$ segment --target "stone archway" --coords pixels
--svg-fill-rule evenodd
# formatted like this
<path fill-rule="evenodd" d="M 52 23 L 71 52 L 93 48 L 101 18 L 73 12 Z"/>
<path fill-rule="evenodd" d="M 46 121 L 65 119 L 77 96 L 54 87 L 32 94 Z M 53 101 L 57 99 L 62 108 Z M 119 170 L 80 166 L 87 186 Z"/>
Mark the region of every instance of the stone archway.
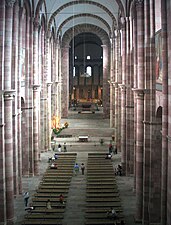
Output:
<path fill-rule="evenodd" d="M 74 27 L 74 36 L 84 32 L 87 32 L 95 34 L 100 38 L 102 42 L 103 54 L 103 99 L 105 99 L 103 106 L 104 117 L 109 119 L 110 111 L 110 102 L 109 104 L 110 99 L 109 92 L 110 94 L 110 89 L 108 81 L 110 78 L 110 41 L 108 36 L 106 32 L 102 29 L 94 25 L 88 24 L 81 24 L 83 25 L 78 25 Z M 61 117 L 66 118 L 68 117 L 69 99 L 69 44 L 71 40 L 73 37 L 73 28 L 71 28 L 65 33 L 62 39 L 62 50 L 61 48 L 62 56 L 61 55 L 62 59 L 61 58 L 62 63 L 61 67 L 62 79 L 62 91 L 61 89 L 62 97 L 62 103 L 61 101 L 62 109 L 62 113 Z"/>

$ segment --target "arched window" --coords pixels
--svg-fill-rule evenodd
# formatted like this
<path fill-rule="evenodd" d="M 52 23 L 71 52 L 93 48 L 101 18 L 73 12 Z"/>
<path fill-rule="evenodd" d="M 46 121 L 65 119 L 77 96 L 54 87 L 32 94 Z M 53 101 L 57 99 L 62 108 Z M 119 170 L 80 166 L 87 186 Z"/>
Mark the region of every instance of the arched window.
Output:
<path fill-rule="evenodd" d="M 92 67 L 91 66 L 87 66 L 86 69 L 86 73 L 90 75 L 88 76 L 92 76 Z"/>

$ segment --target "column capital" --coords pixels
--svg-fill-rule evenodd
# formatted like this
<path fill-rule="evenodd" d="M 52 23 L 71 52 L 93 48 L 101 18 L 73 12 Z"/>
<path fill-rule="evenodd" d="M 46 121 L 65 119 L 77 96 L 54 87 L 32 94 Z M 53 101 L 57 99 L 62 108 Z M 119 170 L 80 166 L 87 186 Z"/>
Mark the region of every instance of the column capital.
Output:
<path fill-rule="evenodd" d="M 45 34 L 47 41 L 50 37 L 50 33 L 51 34 L 49 30 L 47 30 Z"/>
<path fill-rule="evenodd" d="M 119 87 L 119 83 L 118 82 L 114 82 L 114 87 L 117 88 Z"/>
<path fill-rule="evenodd" d="M 166 138 L 167 136 L 168 142 L 171 142 L 171 136 L 167 135 Z"/>
<path fill-rule="evenodd" d="M 132 90 L 135 94 L 137 98 L 142 98 L 143 100 L 144 96 L 144 89 L 132 88 Z"/>
<path fill-rule="evenodd" d="M 16 91 L 14 90 L 5 90 L 3 91 L 4 99 L 7 100 L 12 100 L 14 98 Z"/>
<path fill-rule="evenodd" d="M 149 121 L 146 120 L 146 122 L 144 119 L 143 123 L 147 125 L 162 125 L 162 123 L 161 122 Z"/>
<path fill-rule="evenodd" d="M 14 3 L 15 5 L 16 0 L 5 0 L 5 5 L 8 7 L 13 7 Z"/>
<path fill-rule="evenodd" d="M 32 84 L 33 91 L 38 91 L 40 87 L 40 85 L 38 84 L 34 84 L 33 86 Z"/>
<path fill-rule="evenodd" d="M 47 101 L 47 98 L 42 98 L 39 100 L 43 101 Z"/>
<path fill-rule="evenodd" d="M 50 87 L 53 83 L 54 82 L 47 82 L 47 86 Z"/>
<path fill-rule="evenodd" d="M 135 5 L 138 6 L 142 6 L 142 5 L 144 2 L 144 0 L 135 0 Z"/>
<path fill-rule="evenodd" d="M 34 27 L 38 29 L 40 25 L 39 19 L 38 18 L 34 18 L 33 23 Z"/>
<path fill-rule="evenodd" d="M 121 90 L 122 91 L 126 91 L 126 85 L 124 84 L 118 84 Z"/>
<path fill-rule="evenodd" d="M 126 21 L 125 17 L 121 17 L 120 20 L 120 24 L 119 22 L 120 26 L 120 27 L 122 30 L 126 28 Z"/>

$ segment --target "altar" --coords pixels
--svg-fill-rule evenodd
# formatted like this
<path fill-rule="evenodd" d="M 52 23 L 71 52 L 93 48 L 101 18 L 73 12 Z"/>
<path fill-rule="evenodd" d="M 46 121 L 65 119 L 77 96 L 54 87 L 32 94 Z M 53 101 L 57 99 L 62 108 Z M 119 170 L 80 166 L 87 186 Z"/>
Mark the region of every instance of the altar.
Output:
<path fill-rule="evenodd" d="M 84 136 L 80 135 L 79 138 L 79 142 L 88 142 L 88 136 L 86 135 Z"/>

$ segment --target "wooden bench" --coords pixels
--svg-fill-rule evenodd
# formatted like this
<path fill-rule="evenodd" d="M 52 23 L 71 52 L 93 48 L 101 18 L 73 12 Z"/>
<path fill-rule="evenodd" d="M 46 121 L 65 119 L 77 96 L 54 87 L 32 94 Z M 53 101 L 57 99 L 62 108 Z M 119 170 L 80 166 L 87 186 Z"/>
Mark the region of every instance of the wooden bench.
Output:
<path fill-rule="evenodd" d="M 31 214 L 41 213 L 42 214 L 60 214 L 64 213 L 65 209 L 63 208 L 54 208 L 50 209 L 39 207 L 37 206 L 35 209 L 30 211 Z"/>
<path fill-rule="evenodd" d="M 66 156 L 64 157 L 69 156 L 77 156 L 77 153 L 69 152 L 61 153 L 63 152 L 57 154 L 60 156 Z"/>
<path fill-rule="evenodd" d="M 102 173 L 104 174 L 100 173 L 102 174 L 98 173 L 88 173 L 87 176 L 88 179 L 93 177 L 97 177 L 95 178 L 99 177 L 100 179 L 100 176 L 102 180 L 104 178 L 102 177 L 110 178 L 115 177 L 114 172 L 113 174 L 105 173 L 107 174 Z"/>
<path fill-rule="evenodd" d="M 105 181 L 103 182 L 108 181 L 116 181 L 116 178 L 114 177 L 101 177 L 103 178 L 97 177 L 87 177 L 87 182 L 94 182 Z"/>
<path fill-rule="evenodd" d="M 95 202 L 91 202 L 87 203 L 86 207 L 88 208 L 93 207 L 98 207 L 96 208 L 101 207 L 110 207 L 108 208 L 113 207 L 117 207 L 121 206 L 121 202 L 119 201 L 115 201 L 117 202 L 99 202 L 98 204 Z"/>
<path fill-rule="evenodd" d="M 45 208 L 46 208 L 46 202 L 34 202 L 33 201 L 32 206 L 36 208 L 37 207 L 42 208 L 40 207 Z M 57 202 L 51 202 L 51 207 L 54 208 L 65 208 L 65 204 L 55 203 Z"/>
<path fill-rule="evenodd" d="M 73 174 L 72 175 L 64 174 L 57 174 L 59 175 L 53 174 L 45 174 L 47 173 L 44 174 L 42 179 L 46 178 L 44 179 L 48 178 L 49 179 L 59 179 L 57 178 L 62 179 L 71 179 Z"/>
<path fill-rule="evenodd" d="M 85 218 L 94 219 L 102 219 L 107 218 L 107 212 L 102 212 L 100 213 L 86 213 Z M 123 213 L 122 215 L 119 211 L 117 214 L 118 215 L 118 219 L 123 219 L 124 218 Z"/>
<path fill-rule="evenodd" d="M 69 171 L 68 170 L 66 171 L 59 171 L 55 170 L 51 169 L 53 170 L 47 171 L 43 174 L 46 175 L 52 175 L 57 177 L 59 175 L 63 175 L 61 174 L 65 175 L 69 175 L 72 176 L 73 174 L 73 169 Z"/>
<path fill-rule="evenodd" d="M 55 198 L 59 196 L 55 193 L 48 192 L 50 193 L 37 193 L 33 195 L 34 197 L 45 198 Z M 63 194 L 64 198 L 67 198 L 68 194 L 67 196 L 67 193 L 65 193 Z"/>
<path fill-rule="evenodd" d="M 89 182 L 91 181 L 87 182 L 87 186 L 95 185 L 93 186 L 98 185 L 113 185 L 117 186 L 117 185 L 116 181 L 103 181 L 103 180 L 100 182 L 96 182 L 98 181 L 93 182 Z"/>
<path fill-rule="evenodd" d="M 40 188 L 36 190 L 38 194 L 39 193 L 51 193 L 60 194 L 63 193 L 61 194 L 68 193 L 69 189 L 50 189 L 46 188 L 40 189 Z"/>
<path fill-rule="evenodd" d="M 69 186 L 70 184 L 70 182 L 58 182 L 54 181 L 56 182 L 42 182 L 38 185 L 49 186 L 51 185 L 52 186 Z"/>
<path fill-rule="evenodd" d="M 119 202 L 122 200 L 118 197 L 108 198 L 104 198 L 103 197 L 99 198 L 86 198 L 86 202 Z"/>
<path fill-rule="evenodd" d="M 102 188 L 106 189 L 115 188 L 116 189 L 117 188 L 117 184 L 109 184 L 111 185 L 107 184 L 109 185 L 101 184 L 96 184 L 98 185 L 95 184 L 93 185 L 87 185 L 87 187 L 85 188 L 90 189 L 104 189 Z"/>
<path fill-rule="evenodd" d="M 40 213 L 30 213 L 24 216 L 26 217 L 24 218 L 29 219 L 63 219 L 64 215 L 62 213 L 58 214 L 60 213 L 53 213 L 49 214 L 48 212 L 48 214 Z"/>
<path fill-rule="evenodd" d="M 96 213 L 97 214 L 105 213 L 106 214 L 109 210 L 109 208 L 107 207 L 102 207 L 98 208 L 94 207 L 96 208 L 90 207 L 92 208 L 87 208 L 85 212 L 86 212 L 86 214 Z M 120 213 L 124 212 L 123 211 L 122 207 L 118 206 L 120 207 L 117 206 L 112 207 L 114 208 L 116 212 L 120 214 Z"/>
<path fill-rule="evenodd" d="M 94 219 L 86 219 L 85 224 L 86 225 L 120 225 L 121 224 L 121 220 L 115 219 L 116 220 L 108 219 L 98 219 L 100 220 L 96 219 L 92 220 Z"/>
<path fill-rule="evenodd" d="M 56 220 L 58 219 L 50 220 L 47 219 L 46 221 L 46 219 L 40 220 L 41 219 L 37 220 L 26 220 L 22 222 L 22 225 L 43 225 L 41 224 L 48 225 L 62 225 L 62 220 Z"/>
<path fill-rule="evenodd" d="M 35 202 L 47 202 L 49 198 L 50 199 L 50 203 L 51 202 L 61 203 L 59 201 L 59 197 L 46 197 L 48 198 L 44 197 L 42 198 L 40 197 L 36 197 L 32 198 L 32 201 Z M 64 202 L 65 202 L 65 201 L 64 200 Z"/>
<path fill-rule="evenodd" d="M 89 193 L 118 193 L 118 189 L 112 188 L 108 189 L 110 188 L 106 189 L 102 189 L 92 188 L 93 189 L 88 189 L 86 190 L 88 194 Z"/>
<path fill-rule="evenodd" d="M 64 189 L 62 190 L 68 190 L 69 188 L 69 186 L 67 185 L 64 186 L 60 185 L 59 186 L 55 185 L 51 186 L 52 185 L 47 186 L 49 185 L 45 185 L 41 184 L 43 185 L 39 185 L 38 189 L 53 189 L 51 190 L 56 189 L 62 189 L 60 190 Z"/>
<path fill-rule="evenodd" d="M 98 194 L 92 193 L 86 193 L 86 197 L 89 198 L 102 198 L 106 197 L 104 198 L 118 197 L 120 196 L 118 192 L 114 193 L 96 193 Z"/>

